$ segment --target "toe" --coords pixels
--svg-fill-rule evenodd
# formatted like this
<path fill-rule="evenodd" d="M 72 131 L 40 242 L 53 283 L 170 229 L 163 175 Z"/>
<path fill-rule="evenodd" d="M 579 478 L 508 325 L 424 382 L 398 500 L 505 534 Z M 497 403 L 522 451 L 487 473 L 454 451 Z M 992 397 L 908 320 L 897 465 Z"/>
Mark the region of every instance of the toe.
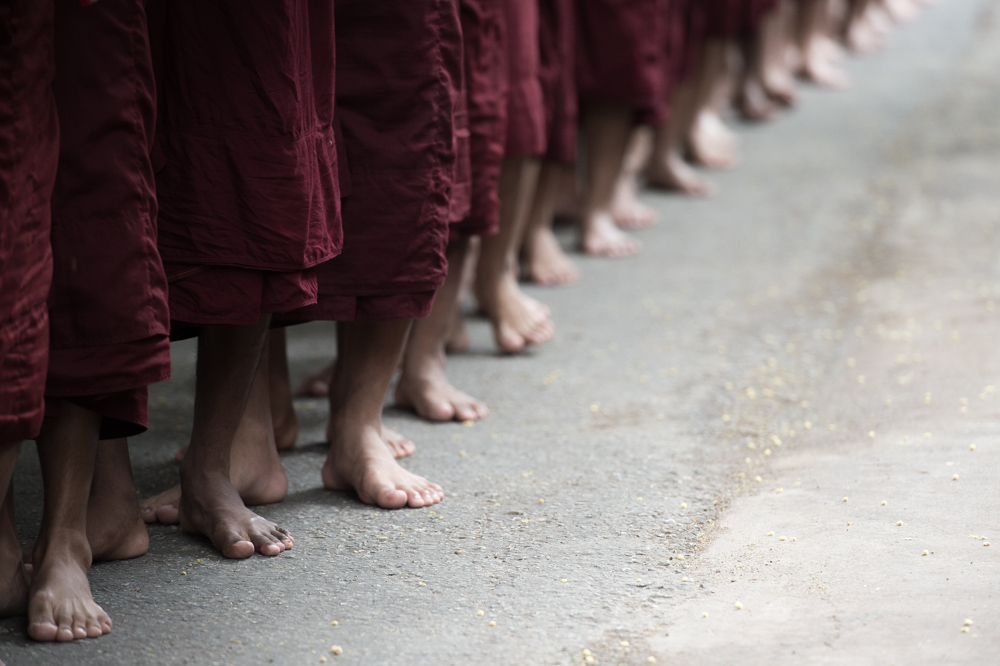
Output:
<path fill-rule="evenodd" d="M 427 504 L 421 492 L 417 489 L 410 489 L 405 493 L 407 496 L 407 505 L 413 508 L 421 508 Z"/>
<path fill-rule="evenodd" d="M 88 619 L 85 629 L 87 637 L 94 638 L 101 636 L 104 632 L 97 618 L 96 617 Z"/>
<path fill-rule="evenodd" d="M 449 402 L 441 400 L 431 400 L 425 406 L 420 415 L 427 420 L 442 422 L 450 421 L 454 419 L 455 415 L 455 409 Z"/>
<path fill-rule="evenodd" d="M 155 522 L 159 522 L 165 524 L 179 524 L 179 510 L 176 504 L 168 503 L 155 508 Z"/>
<path fill-rule="evenodd" d="M 259 533 L 255 533 L 250 536 L 256 551 L 263 555 L 271 557 L 276 556 L 285 550 L 284 546 L 281 541 L 273 537 L 269 534 Z"/>
<path fill-rule="evenodd" d="M 59 629 L 53 621 L 50 620 L 32 621 L 28 627 L 28 633 L 31 638 L 37 641 L 52 641 L 56 640 Z"/>
<path fill-rule="evenodd" d="M 73 635 L 74 639 L 82 639 L 88 637 L 87 623 L 85 619 L 78 619 L 74 624 L 72 628 Z"/>
<path fill-rule="evenodd" d="M 391 509 L 401 508 L 407 505 L 411 498 L 409 497 L 407 492 L 396 488 L 385 488 L 376 495 L 376 504 L 382 508 Z"/>

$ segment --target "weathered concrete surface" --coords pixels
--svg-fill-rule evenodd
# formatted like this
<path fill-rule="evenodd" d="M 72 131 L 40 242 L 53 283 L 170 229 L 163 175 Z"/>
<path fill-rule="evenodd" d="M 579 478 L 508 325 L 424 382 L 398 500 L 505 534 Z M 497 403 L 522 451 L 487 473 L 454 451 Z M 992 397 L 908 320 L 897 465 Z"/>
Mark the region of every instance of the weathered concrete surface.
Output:
<path fill-rule="evenodd" d="M 849 93 L 805 92 L 800 110 L 776 124 L 744 129 L 744 168 L 717 177 L 722 193 L 709 202 L 650 195 L 664 222 L 644 235 L 645 253 L 635 261 L 581 261 L 585 281 L 577 288 L 536 293 L 553 307 L 559 338 L 533 354 L 508 359 L 494 355 L 485 322 L 472 322 L 473 352 L 451 362 L 454 381 L 486 400 L 494 413 L 477 426 L 430 425 L 392 410 L 387 423 L 414 438 L 420 451 L 404 465 L 441 483 L 450 494 L 435 510 L 378 511 L 320 488 L 325 404 L 306 400 L 297 404 L 302 427 L 298 449 L 282 457 L 292 483 L 287 501 L 260 510 L 295 533 L 296 548 L 275 560 L 223 561 L 201 540 L 171 527 L 153 527 L 150 554 L 135 561 L 98 565 L 90 575 L 96 598 L 115 619 L 114 633 L 99 640 L 48 647 L 27 642 L 22 621 L 0 622 L 0 658 L 11 664 L 257 663 L 432 664 L 580 664 L 586 647 L 597 663 L 767 664 L 789 658 L 808 663 L 990 663 L 997 653 L 997 550 L 968 535 L 996 537 L 1000 443 L 995 386 L 1000 382 L 991 298 L 999 301 L 1000 133 L 1000 31 L 996 0 L 949 0 L 898 32 L 886 54 L 850 64 L 856 85 Z M 187 438 L 193 393 L 193 347 L 176 346 L 174 380 L 153 390 L 154 427 L 132 445 L 138 485 L 145 495 L 177 480 L 171 454 Z M 294 328 L 291 353 L 296 377 L 326 358 L 333 348 L 329 325 Z M 25 446 L 16 490 L 24 540 L 37 528 L 40 499 L 34 451 Z"/>

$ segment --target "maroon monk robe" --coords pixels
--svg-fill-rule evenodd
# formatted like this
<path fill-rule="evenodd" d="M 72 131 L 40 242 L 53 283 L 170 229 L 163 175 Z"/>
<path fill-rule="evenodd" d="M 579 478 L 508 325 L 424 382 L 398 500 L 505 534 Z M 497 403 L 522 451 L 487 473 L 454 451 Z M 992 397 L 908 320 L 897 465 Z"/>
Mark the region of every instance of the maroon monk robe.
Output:
<path fill-rule="evenodd" d="M 186 324 L 255 324 L 263 314 L 280 312 L 316 302 L 315 266 L 339 254 L 342 240 L 334 112 L 335 63 L 333 6 L 328 2 L 281 0 L 258 3 L 237 3 L 225 0 L 180 1 L 150 0 L 150 20 L 160 102 L 154 161 L 160 209 L 158 243 L 170 282 L 170 305 L 175 337 L 193 332 Z"/>
<path fill-rule="evenodd" d="M 576 18 L 574 0 L 538 0 L 539 18 L 539 75 L 545 112 L 546 160 L 573 164 L 576 155 L 578 102 L 577 97 L 575 59 Z"/>
<path fill-rule="evenodd" d="M 709 38 L 740 39 L 752 37 L 759 28 L 761 22 L 766 14 L 777 5 L 777 0 L 704 0 L 704 6 L 706 14 L 706 33 Z"/>
<path fill-rule="evenodd" d="M 58 173 L 52 200 L 52 244 L 55 269 L 50 297 L 50 359 L 46 386 L 47 414 L 54 417 L 60 397 L 102 415 L 101 439 L 132 436 L 147 429 L 148 384 L 170 378 L 167 284 L 156 245 L 156 205 L 153 174 L 149 156 L 155 121 L 154 84 L 146 24 L 145 3 L 141 0 L 106 0 L 86 7 L 74 2 L 57 2 L 55 14 L 56 72 L 54 86 L 61 132 Z"/>
<path fill-rule="evenodd" d="M 547 148 L 545 117 L 545 108 L 540 80 L 539 37 L 539 13 L 538 0 L 500 0 L 505 24 L 505 42 L 503 51 L 507 60 L 508 86 L 506 143 L 505 155 L 542 156 Z"/>
<path fill-rule="evenodd" d="M 504 53 L 504 36 L 505 20 L 498 0 L 459 0 L 463 45 L 463 96 L 468 120 L 468 141 L 466 154 L 460 149 L 457 155 L 458 165 L 469 162 L 468 183 L 469 209 L 466 216 L 450 226 L 451 238 L 496 234 L 499 228 L 499 204 L 498 189 L 500 172 L 506 145 L 506 119 L 508 88 L 508 75 Z M 461 183 L 462 168 L 455 169 L 459 175 L 456 185 Z"/>
<path fill-rule="evenodd" d="M 456 167 L 455 100 L 462 73 L 461 31 L 456 0 L 421 0 L 339 0 L 335 3 L 337 15 L 337 109 L 350 170 L 351 193 L 343 201 L 344 250 L 340 256 L 318 267 L 319 303 L 279 317 L 286 322 L 320 319 L 343 321 L 378 321 L 423 317 L 429 313 L 436 289 L 443 283 L 447 270 L 445 252 L 451 216 L 450 196 Z"/>
<path fill-rule="evenodd" d="M 5 4 L 0 16 L 0 446 L 34 437 L 41 428 L 44 411 L 44 393 L 49 334 L 46 300 L 50 286 L 53 262 L 50 246 L 50 201 L 58 156 L 58 125 L 51 85 L 54 69 L 53 42 L 53 2 L 43 0 L 22 0 Z"/>
<path fill-rule="evenodd" d="M 577 0 L 577 56 L 576 69 L 580 100 L 621 104 L 633 108 L 640 123 L 661 123 L 665 113 L 665 93 L 664 89 L 666 60 L 663 48 L 666 28 L 667 0 L 634 0 L 627 2 L 616 0 Z"/>

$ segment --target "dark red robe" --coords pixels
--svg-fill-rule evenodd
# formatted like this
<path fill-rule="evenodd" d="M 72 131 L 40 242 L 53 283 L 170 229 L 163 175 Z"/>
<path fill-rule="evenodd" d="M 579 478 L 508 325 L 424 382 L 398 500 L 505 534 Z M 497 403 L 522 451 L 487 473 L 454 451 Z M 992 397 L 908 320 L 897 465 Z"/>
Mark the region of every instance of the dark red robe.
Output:
<path fill-rule="evenodd" d="M 507 122 L 505 154 L 511 156 L 542 156 L 546 149 L 545 108 L 540 80 L 539 41 L 539 13 L 538 0 L 500 0 L 505 22 L 505 42 L 503 52 L 506 57 L 508 78 Z"/>
<path fill-rule="evenodd" d="M 463 45 L 463 85 L 461 93 L 467 118 L 468 143 L 457 151 L 456 185 L 458 192 L 453 191 L 453 198 L 467 196 L 469 207 L 465 216 L 453 217 L 450 233 L 453 238 L 495 234 L 499 228 L 499 178 L 506 145 L 508 77 L 504 52 L 505 20 L 498 0 L 459 0 Z M 456 117 L 457 133 L 461 132 L 461 121 Z M 462 190 L 463 186 L 469 188 L 466 195 Z M 467 178 L 467 185 L 463 185 L 463 177 Z"/>
<path fill-rule="evenodd" d="M 664 47 L 668 5 L 666 0 L 577 0 L 577 56 L 576 69 L 580 100 L 613 103 L 628 106 L 635 110 L 637 121 L 645 123 L 661 123 L 665 114 L 665 99 L 666 61 Z"/>
<path fill-rule="evenodd" d="M 538 0 L 539 14 L 539 78 L 543 95 L 546 143 L 545 159 L 571 164 L 575 160 L 577 137 L 577 112 L 578 106 L 575 63 L 576 16 L 574 0 Z"/>
<path fill-rule="evenodd" d="M 444 281 L 447 269 L 445 254 L 451 218 L 451 192 L 456 173 L 455 101 L 462 77 L 462 40 L 457 0 L 337 0 L 337 108 L 350 175 L 350 194 L 343 199 L 343 254 L 317 267 L 319 290 L 318 303 L 281 316 L 279 320 L 289 322 L 319 319 L 342 321 L 375 321 L 424 317 L 430 312 L 435 291 Z"/>
<path fill-rule="evenodd" d="M 180 1 L 150 0 L 150 20 L 159 97 L 159 110 L 154 161 L 160 207 L 158 243 L 170 282 L 170 306 L 175 336 L 189 334 L 188 324 L 253 324 L 265 315 L 315 303 L 317 288 L 314 267 L 338 254 L 342 244 L 339 210 L 340 195 L 334 113 L 335 69 L 333 6 L 328 2 L 281 0 L 257 3 L 236 3 L 223 0 Z"/>
<path fill-rule="evenodd" d="M 56 2 L 55 23 L 56 74 L 54 84 L 61 133 L 58 172 L 52 200 L 52 245 L 55 268 L 50 296 L 50 357 L 46 387 L 47 415 L 56 415 L 57 398 L 65 399 L 103 415 L 101 438 L 127 437 L 147 429 L 148 384 L 170 378 L 167 283 L 156 245 L 156 202 L 153 172 L 149 157 L 155 123 L 155 89 L 143 0 L 105 0 L 86 7 L 74 2 Z"/>
<path fill-rule="evenodd" d="M 5 4 L 5 11 L 0 12 L 0 446 L 36 436 L 42 424 L 49 332 L 46 301 L 52 275 L 52 256 L 50 246 L 50 202 L 58 156 L 58 125 L 51 85 L 54 69 L 53 40 L 53 2 L 42 0 L 21 0 Z"/>

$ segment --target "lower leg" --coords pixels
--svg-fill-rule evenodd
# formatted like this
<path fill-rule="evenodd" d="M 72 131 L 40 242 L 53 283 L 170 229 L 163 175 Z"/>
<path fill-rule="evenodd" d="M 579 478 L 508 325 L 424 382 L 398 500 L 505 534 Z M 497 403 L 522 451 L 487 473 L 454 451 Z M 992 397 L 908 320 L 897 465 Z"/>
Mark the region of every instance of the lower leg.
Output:
<path fill-rule="evenodd" d="M 840 50 L 831 38 L 831 9 L 829 0 L 802 0 L 800 5 L 797 26 L 797 41 L 802 60 L 802 75 L 821 86 L 837 89 L 849 86 L 849 78 L 838 63 Z"/>
<path fill-rule="evenodd" d="M 754 123 L 771 119 L 777 111 L 764 83 L 765 65 L 765 47 L 763 29 L 741 39 L 739 44 L 742 56 L 736 102 L 737 108 L 744 119 Z"/>
<path fill-rule="evenodd" d="M 146 526 L 141 514 L 132 472 L 127 440 L 123 438 L 101 442 L 98 447 L 92 483 L 87 508 L 86 528 L 93 559 L 99 561 L 130 559 L 145 554 L 148 549 L 149 540 Z"/>
<path fill-rule="evenodd" d="M 401 375 L 395 391 L 395 401 L 401 406 L 413 409 L 422 418 L 433 421 L 472 421 L 481 419 L 489 413 L 486 405 L 453 387 L 448 380 L 446 372 L 445 343 L 454 317 L 458 310 L 462 274 L 469 245 L 469 238 L 461 238 L 450 242 L 447 249 L 449 270 L 445 283 L 437 291 L 430 316 L 414 321 L 406 346 L 401 367 Z"/>
<path fill-rule="evenodd" d="M 33 571 L 28 604 L 28 634 L 38 641 L 65 641 L 98 636 L 110 632 L 112 624 L 107 614 L 94 602 L 87 577 L 93 559 L 87 533 L 88 502 L 97 454 L 101 416 L 63 400 L 57 418 L 47 418 L 37 439 L 37 445 L 44 487 L 44 508 L 42 525 L 32 553 Z"/>
<path fill-rule="evenodd" d="M 692 156 L 699 163 L 710 168 L 722 169 L 734 167 L 738 161 L 736 137 L 723 123 L 719 110 L 722 101 L 729 98 L 729 60 L 731 43 L 723 40 L 711 40 L 704 46 L 695 89 L 694 111 L 688 142 Z"/>
<path fill-rule="evenodd" d="M 527 267 L 528 278 L 534 283 L 549 286 L 575 284 L 579 279 L 579 272 L 562 249 L 552 229 L 557 203 L 567 186 L 566 181 L 571 182 L 573 174 L 569 166 L 553 162 L 545 162 L 542 166 L 534 199 L 528 220 L 528 225 L 522 246 L 522 255 Z"/>
<path fill-rule="evenodd" d="M 518 283 L 518 266 L 517 251 L 520 246 L 538 179 L 540 164 L 537 159 L 524 157 L 507 157 L 504 161 L 499 184 L 500 202 L 500 229 L 496 235 L 481 238 L 475 282 L 475 293 L 479 305 L 491 320 L 497 345 L 504 352 L 511 353 L 521 351 L 525 346 L 541 344 L 551 339 L 554 329 L 548 315 L 548 308 L 522 292 Z"/>
<path fill-rule="evenodd" d="M 583 104 L 581 110 L 583 132 L 585 141 L 588 177 L 582 239 L 582 248 L 587 254 L 612 257 L 621 257 L 635 255 L 641 249 L 638 241 L 618 229 L 614 221 L 612 210 L 615 186 L 622 171 L 629 138 L 632 128 L 632 109 L 624 105 L 605 103 L 589 102 Z"/>
<path fill-rule="evenodd" d="M 16 529 L 12 478 L 20 447 L 16 444 L 0 441 L 0 618 L 22 614 L 26 609 L 29 587 Z"/>
<path fill-rule="evenodd" d="M 288 481 L 278 454 L 275 437 L 275 428 L 271 414 L 272 400 L 270 386 L 274 364 L 269 362 L 272 346 L 269 341 L 264 346 L 253 377 L 245 408 L 237 426 L 230 452 L 228 478 L 246 505 L 259 505 L 279 502 L 283 500 L 287 492 Z M 175 524 L 180 521 L 181 489 L 178 485 L 142 503 L 143 520 Z M 294 411 L 290 403 L 286 408 Z M 290 392 L 286 396 L 290 402 Z"/>
<path fill-rule="evenodd" d="M 647 228 L 656 224 L 657 220 L 655 211 L 638 200 L 638 175 L 649 162 L 652 139 L 649 127 L 640 126 L 633 129 L 629 138 L 622 167 L 615 185 L 611 209 L 616 224 L 622 229 L 638 229 Z"/>
<path fill-rule="evenodd" d="M 650 161 L 646 173 L 647 186 L 678 191 L 691 196 L 706 196 L 712 193 L 714 187 L 703 178 L 698 173 L 684 158 L 684 151 L 686 139 L 690 132 L 696 110 L 696 86 L 694 81 L 689 79 L 678 85 L 670 101 L 671 113 L 667 122 L 655 128 L 653 135 L 653 147 Z"/>
<path fill-rule="evenodd" d="M 791 0 L 782 0 L 764 19 L 761 26 L 762 56 L 760 62 L 760 79 L 766 94 L 774 101 L 785 106 L 793 106 L 797 100 L 794 77 L 791 69 L 788 65 L 787 52 L 789 48 L 796 8 Z"/>
<path fill-rule="evenodd" d="M 338 360 L 332 378 L 330 393 L 330 420 L 327 432 L 330 449 L 322 471 L 323 485 L 331 490 L 354 491 L 363 502 L 385 508 L 419 507 L 438 503 L 444 496 L 439 486 L 402 468 L 387 448 L 382 436 L 382 412 L 385 396 L 406 341 L 410 320 L 339 323 L 337 336 Z"/>
<path fill-rule="evenodd" d="M 207 325 L 199 338 L 193 427 L 190 447 L 181 465 L 181 496 L 179 504 L 179 521 L 185 530 L 206 536 L 225 557 L 246 558 L 256 552 L 273 556 L 292 546 L 293 541 L 286 531 L 247 509 L 230 475 L 233 448 L 262 358 L 267 339 L 270 316 L 265 314 L 256 325 L 243 326 Z M 261 437 L 274 437 L 269 414 L 254 419 L 266 423 Z M 261 402 L 269 406 L 269 398 Z M 273 439 L 269 443 L 273 453 Z"/>
<path fill-rule="evenodd" d="M 274 437 L 276 446 L 279 451 L 288 450 L 294 447 L 298 432 L 298 424 L 293 402 L 287 354 L 286 328 L 277 328 L 270 331 L 268 344 L 269 362 L 269 391 L 271 415 L 274 427 Z"/>

